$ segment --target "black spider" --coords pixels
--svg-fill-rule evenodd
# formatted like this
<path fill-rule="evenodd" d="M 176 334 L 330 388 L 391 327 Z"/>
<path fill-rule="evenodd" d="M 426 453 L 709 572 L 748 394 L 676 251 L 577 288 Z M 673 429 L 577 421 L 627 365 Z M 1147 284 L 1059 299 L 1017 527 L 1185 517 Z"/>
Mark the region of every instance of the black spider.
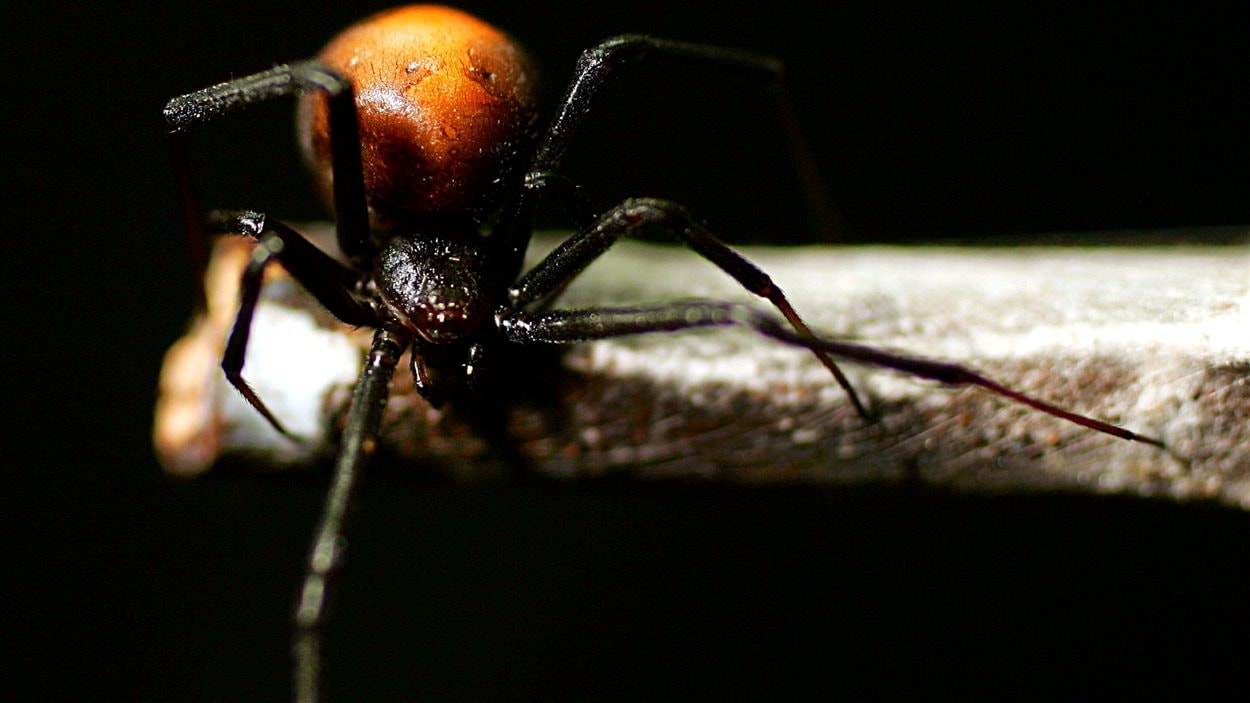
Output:
<path fill-rule="evenodd" d="M 714 237 L 678 204 L 658 199 L 628 199 L 595 216 L 558 172 L 561 160 L 593 100 L 618 69 L 649 59 L 710 66 L 778 88 L 782 67 L 777 60 L 747 52 L 632 35 L 611 38 L 584 52 L 553 122 L 541 135 L 535 126 L 533 72 L 522 50 L 496 29 L 447 7 L 414 6 L 381 13 L 347 29 L 314 60 L 286 65 L 175 98 L 164 109 L 191 235 L 202 239 L 204 226 L 191 189 L 185 144 L 186 130 L 258 102 L 298 94 L 304 152 L 333 205 L 339 246 L 351 265 L 327 256 L 289 226 L 251 211 L 209 216 L 208 228 L 253 237 L 258 245 L 242 279 L 241 306 L 221 363 L 230 382 L 279 432 L 288 433 L 242 377 L 248 335 L 267 264 L 278 260 L 326 309 L 345 323 L 377 329 L 346 422 L 332 486 L 314 539 L 296 615 L 296 694 L 300 700 L 315 700 L 320 686 L 319 639 L 328 580 L 340 562 L 344 517 L 361 472 L 373 451 L 393 372 L 403 353 L 410 351 L 414 380 L 424 399 L 436 406 L 480 377 L 483 363 L 509 345 L 560 344 L 625 335 L 721 325 L 744 325 L 774 339 L 812 351 L 829 370 L 862 416 L 869 415 L 831 356 L 879 366 L 950 384 L 976 385 L 1073 422 L 1129 440 L 1159 442 L 1030 398 L 958 365 L 906 357 L 863 346 L 815 337 L 768 275 Z M 615 242 L 644 226 L 663 228 L 778 310 L 785 322 L 741 304 L 703 301 L 574 310 L 548 309 L 566 285 Z M 554 197 L 578 219 L 580 229 L 531 270 L 521 272 L 539 198 Z"/>

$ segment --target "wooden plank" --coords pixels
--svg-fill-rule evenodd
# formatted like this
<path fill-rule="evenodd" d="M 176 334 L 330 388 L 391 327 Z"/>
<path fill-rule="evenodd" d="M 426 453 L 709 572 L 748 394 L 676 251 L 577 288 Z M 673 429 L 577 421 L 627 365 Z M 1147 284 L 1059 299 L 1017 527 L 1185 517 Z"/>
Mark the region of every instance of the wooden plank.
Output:
<path fill-rule="evenodd" d="M 563 355 L 529 355 L 501 371 L 504 381 L 488 401 L 510 402 L 502 422 L 532 472 L 562 478 L 615 475 L 773 483 L 918 481 L 976 491 L 1062 490 L 1210 499 L 1250 509 L 1250 250 L 1243 241 L 1225 246 L 1125 248 L 1014 247 L 1010 248 L 745 248 L 744 253 L 772 275 L 813 328 L 827 335 L 969 366 L 1013 388 L 1166 442 L 1166 450 L 1104 436 L 975 389 L 951 390 L 882 370 L 847 366 L 848 375 L 880 420 L 865 424 L 815 357 L 740 329 L 640 336 L 573 347 Z M 226 384 L 217 363 L 233 314 L 246 243 L 236 239 L 219 243 L 207 287 L 213 306 L 167 356 L 155 434 L 159 454 L 170 472 L 193 476 L 225 457 L 244 456 L 262 467 L 298 466 L 330 454 L 369 331 L 348 331 L 320 312 L 292 282 L 273 276 L 256 322 L 245 375 L 279 417 L 308 441 L 295 445 L 274 432 Z M 681 249 L 626 242 L 587 270 L 561 301 L 571 307 L 698 298 L 752 301 L 718 270 Z M 515 463 L 455 413 L 433 411 L 417 397 L 405 372 L 398 379 L 385 423 L 383 448 L 392 460 L 469 479 L 495 474 Z"/>

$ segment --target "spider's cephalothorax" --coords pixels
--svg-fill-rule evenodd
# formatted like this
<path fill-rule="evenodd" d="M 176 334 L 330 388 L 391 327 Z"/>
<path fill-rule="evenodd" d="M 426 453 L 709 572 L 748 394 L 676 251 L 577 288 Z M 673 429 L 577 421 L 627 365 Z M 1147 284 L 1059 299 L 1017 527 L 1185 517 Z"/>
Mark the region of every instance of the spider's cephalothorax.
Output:
<path fill-rule="evenodd" d="M 1162 443 L 1029 397 L 959 365 L 914 358 L 814 336 L 770 277 L 720 241 L 676 203 L 635 197 L 595 213 L 558 174 L 562 158 L 597 94 L 619 70 L 645 60 L 709 67 L 778 89 L 782 66 L 774 59 L 748 52 L 629 34 L 609 39 L 583 52 L 555 116 L 543 133 L 536 130 L 535 73 L 523 50 L 503 33 L 467 14 L 441 6 L 411 6 L 380 13 L 346 29 L 315 59 L 281 66 L 175 98 L 164 109 L 176 171 L 192 240 L 202 242 L 205 225 L 191 187 L 185 140 L 188 129 L 261 101 L 300 95 L 299 122 L 304 155 L 334 212 L 338 245 L 347 263 L 325 254 L 288 225 L 257 212 L 216 213 L 208 218 L 208 229 L 253 237 L 258 244 L 241 283 L 241 305 L 221 362 L 227 378 L 280 433 L 286 430 L 242 377 L 250 328 L 268 263 L 278 261 L 332 314 L 346 323 L 376 329 L 340 443 L 333 483 L 313 543 L 296 612 L 295 691 L 298 700 L 316 700 L 320 685 L 320 634 L 329 579 L 340 564 L 344 519 L 360 474 L 373 451 L 394 368 L 403 354 L 410 351 L 414 378 L 424 398 L 438 405 L 449 385 L 474 380 L 490 346 L 567 343 L 625 335 L 739 324 L 813 353 L 845 390 L 857 413 L 869 415 L 833 360 L 835 356 L 950 384 L 974 385 L 1083 426 L 1128 440 Z M 645 226 L 663 229 L 774 307 L 782 319 L 741 304 L 702 301 L 574 310 L 552 308 L 565 285 L 621 238 Z M 552 198 L 574 215 L 579 230 L 530 270 L 521 274 L 538 198 Z"/>

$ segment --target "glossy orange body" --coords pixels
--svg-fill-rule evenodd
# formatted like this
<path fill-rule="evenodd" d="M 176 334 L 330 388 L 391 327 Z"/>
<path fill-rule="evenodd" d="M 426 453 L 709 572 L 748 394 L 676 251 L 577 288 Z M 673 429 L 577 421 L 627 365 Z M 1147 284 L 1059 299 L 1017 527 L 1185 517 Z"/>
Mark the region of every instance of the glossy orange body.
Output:
<path fill-rule="evenodd" d="M 382 12 L 353 25 L 333 39 L 317 58 L 327 66 L 352 81 L 356 95 L 362 146 L 363 169 L 372 225 L 385 230 L 401 228 L 415 215 L 445 212 L 480 214 L 493 208 L 500 186 L 521 167 L 533 141 L 536 118 L 536 73 L 525 51 L 501 31 L 463 12 L 438 5 L 413 5 Z M 299 109 L 300 138 L 308 163 L 328 200 L 332 182 L 326 101 L 323 93 L 305 95 Z"/>

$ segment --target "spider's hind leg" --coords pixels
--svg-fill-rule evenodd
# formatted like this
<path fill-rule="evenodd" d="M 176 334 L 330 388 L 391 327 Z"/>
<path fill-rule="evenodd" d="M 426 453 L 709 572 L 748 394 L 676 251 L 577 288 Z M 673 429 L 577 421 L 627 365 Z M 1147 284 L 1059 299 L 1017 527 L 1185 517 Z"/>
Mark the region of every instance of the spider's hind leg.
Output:
<path fill-rule="evenodd" d="M 339 247 L 356 265 L 363 265 L 371 252 L 367 205 L 365 197 L 358 121 L 352 84 L 317 61 L 301 61 L 225 82 L 171 99 L 164 108 L 168 142 L 189 236 L 198 268 L 202 270 L 207 261 L 205 233 L 201 227 L 199 204 L 193 190 L 187 144 L 188 131 L 262 102 L 314 92 L 326 94 L 331 139 L 335 220 Z"/>

